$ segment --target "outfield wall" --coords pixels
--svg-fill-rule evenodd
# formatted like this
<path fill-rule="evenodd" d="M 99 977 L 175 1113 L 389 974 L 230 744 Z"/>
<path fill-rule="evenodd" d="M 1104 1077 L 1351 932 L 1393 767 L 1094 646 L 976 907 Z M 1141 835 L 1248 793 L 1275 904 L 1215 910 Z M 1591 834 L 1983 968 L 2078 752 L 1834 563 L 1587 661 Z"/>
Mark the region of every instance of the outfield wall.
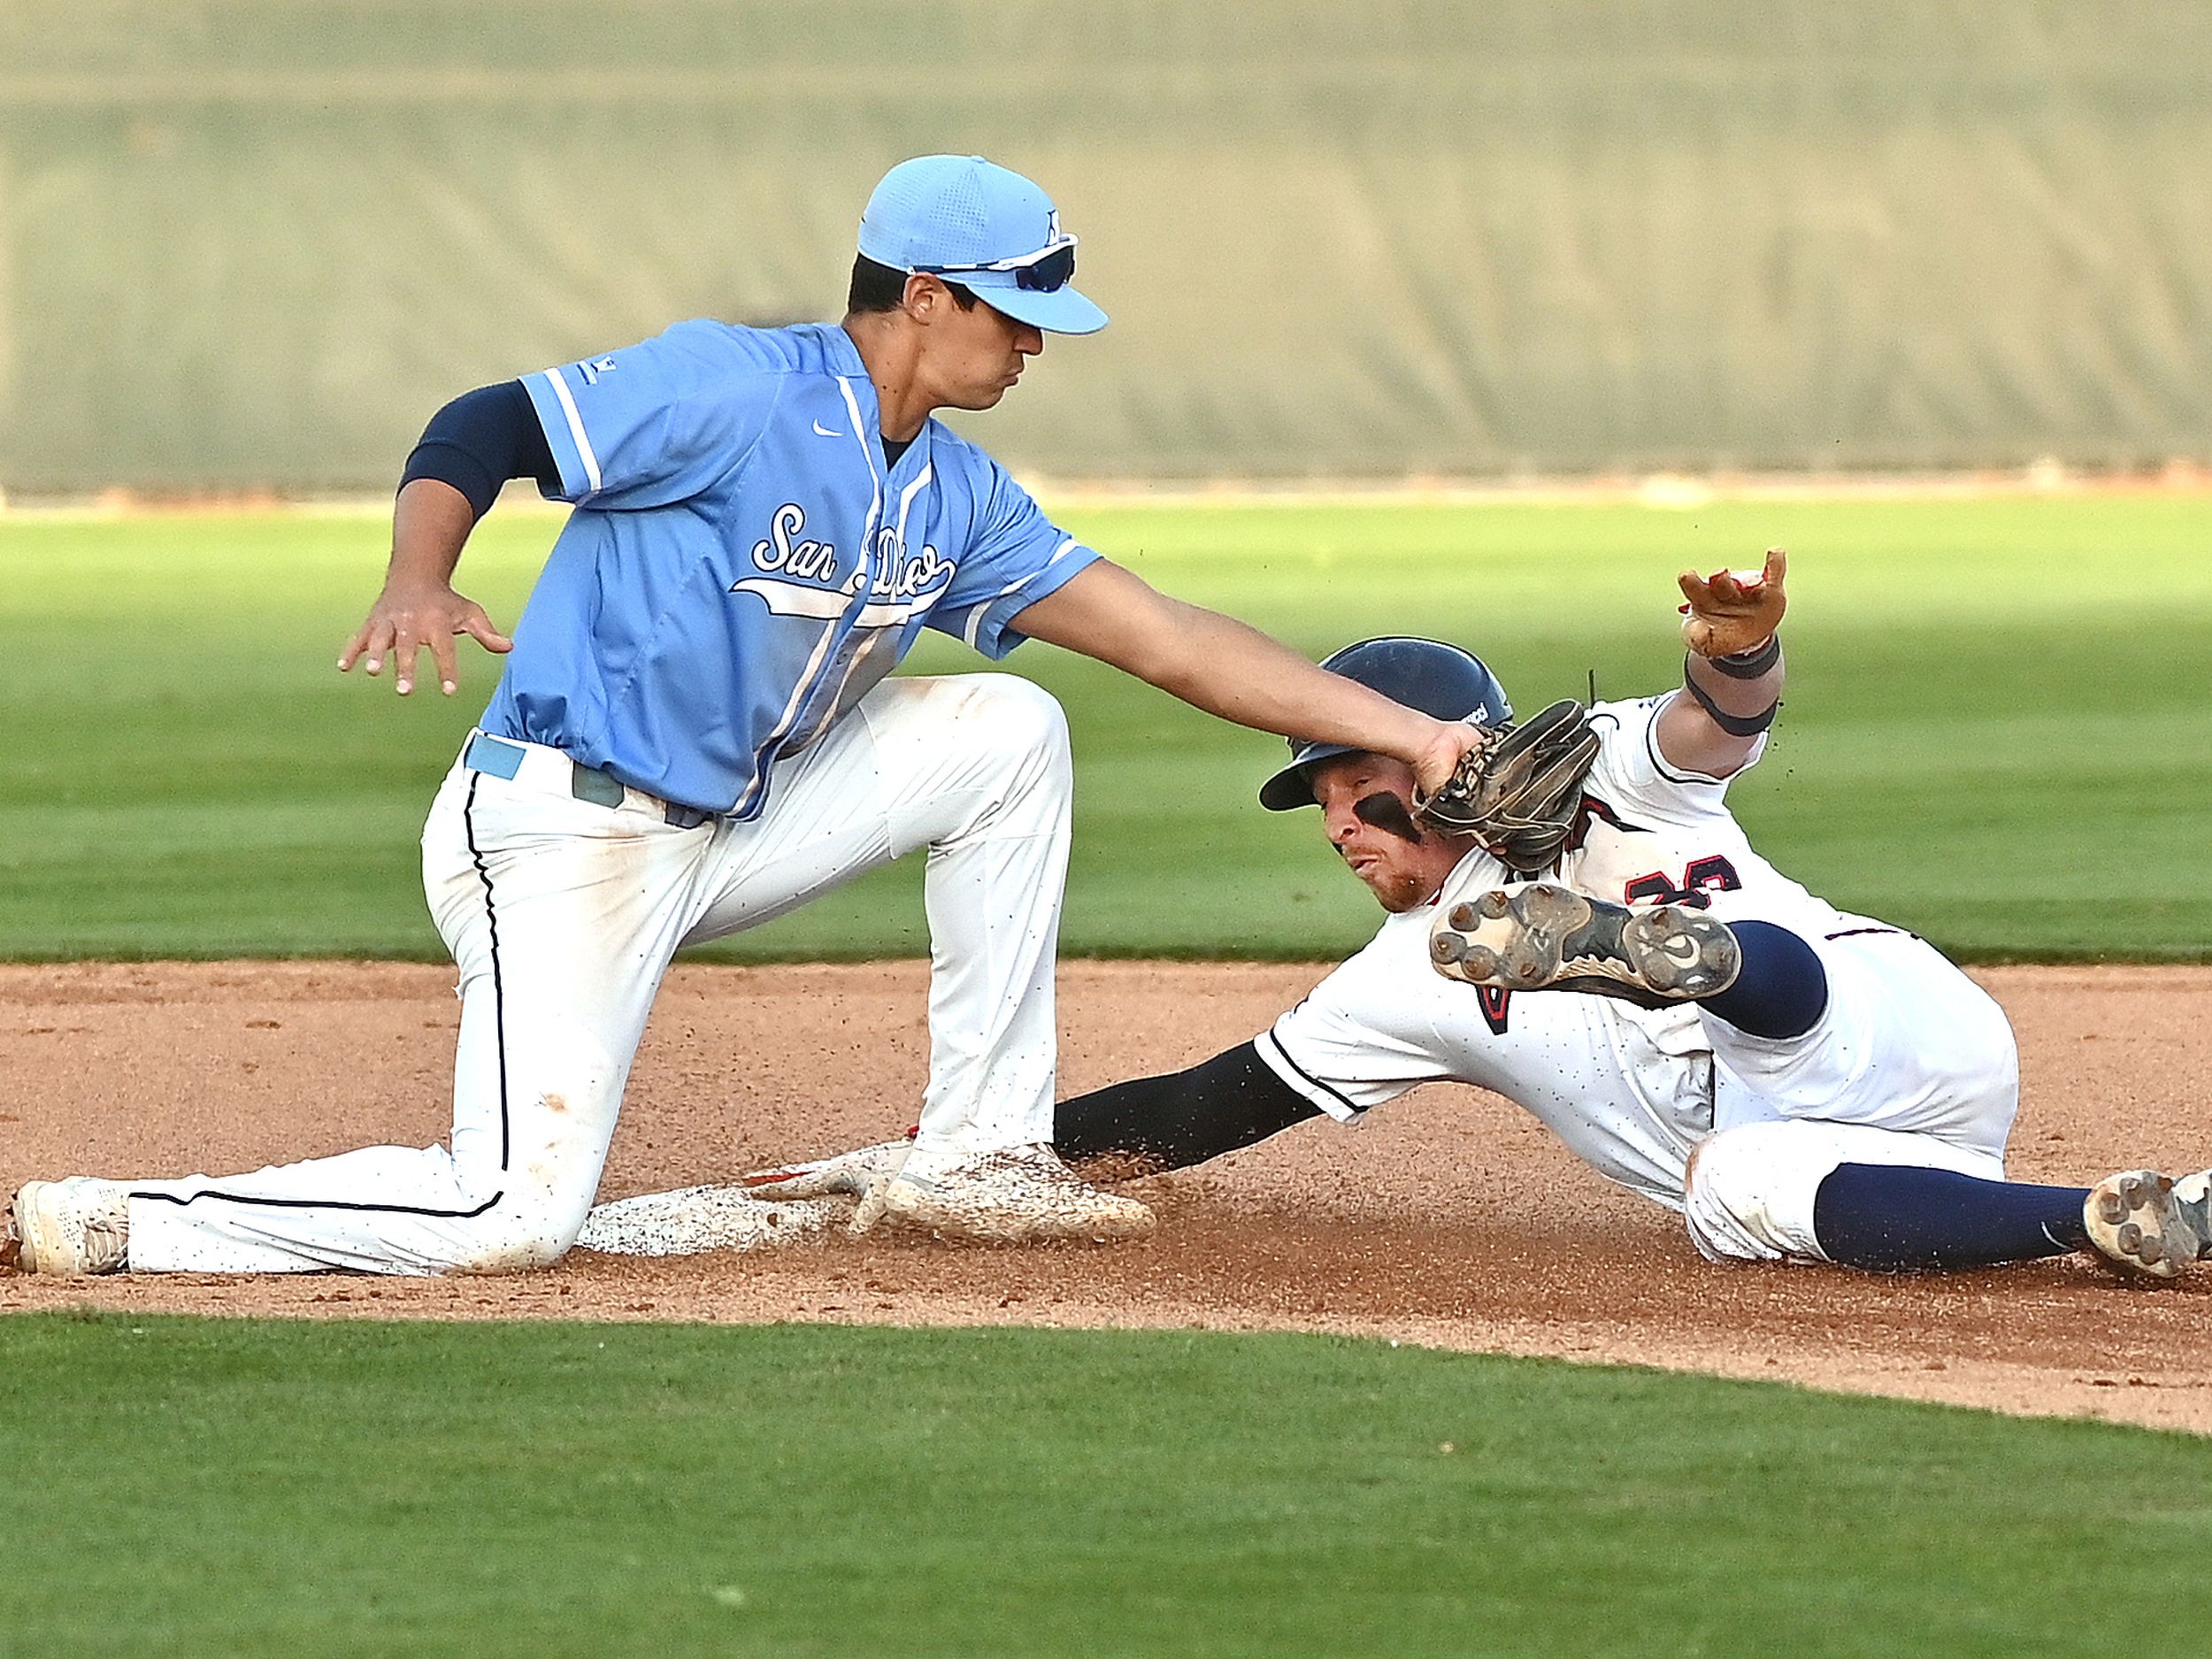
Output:
<path fill-rule="evenodd" d="M 1825 5 L 1730 0 L 1191 4 L 1177 0 L 856 0 L 837 6 L 710 0 L 12 0 L 0 10 L 0 487 L 13 490 L 380 488 L 436 403 L 467 386 L 628 342 L 687 314 L 771 321 L 836 314 L 860 202 L 888 162 L 928 149 L 978 149 L 1046 180 L 1083 242 L 1082 282 L 1116 317 L 1100 339 L 1062 342 L 980 433 L 1016 465 L 1063 476 L 1508 476 L 1620 470 L 1968 468 L 2033 461 L 2133 469 L 2212 453 L 2212 9 L 2182 1 L 2085 6 L 2033 0 Z"/>

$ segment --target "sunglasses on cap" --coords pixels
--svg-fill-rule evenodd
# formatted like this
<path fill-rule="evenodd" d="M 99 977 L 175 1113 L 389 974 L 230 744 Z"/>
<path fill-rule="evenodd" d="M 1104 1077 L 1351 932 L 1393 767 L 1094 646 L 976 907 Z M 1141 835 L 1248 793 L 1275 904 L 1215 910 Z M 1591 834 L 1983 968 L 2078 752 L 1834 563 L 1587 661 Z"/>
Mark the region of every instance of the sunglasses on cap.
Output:
<path fill-rule="evenodd" d="M 1013 273 L 1018 288 L 1050 293 L 1064 287 L 1072 278 L 1075 269 L 1077 239 L 1071 234 L 1034 252 L 1000 260 L 979 264 L 918 265 L 910 267 L 914 273 L 948 276 L 969 273 Z"/>

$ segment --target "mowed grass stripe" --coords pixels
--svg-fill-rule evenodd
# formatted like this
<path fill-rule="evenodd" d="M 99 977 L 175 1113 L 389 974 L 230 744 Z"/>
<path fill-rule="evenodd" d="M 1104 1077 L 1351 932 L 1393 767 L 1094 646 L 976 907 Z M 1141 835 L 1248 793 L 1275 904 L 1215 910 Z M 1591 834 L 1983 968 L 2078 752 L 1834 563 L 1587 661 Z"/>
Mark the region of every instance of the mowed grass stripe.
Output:
<path fill-rule="evenodd" d="M 2078 1422 L 2045 1422 L 1647 1372 L 1471 1356 L 1322 1337 L 835 1328 L 323 1324 L 108 1316 L 0 1320 L 0 1448 L 12 1486 L 9 1565 L 0 1575 L 0 1647 L 38 1655 L 214 1651 L 240 1655 L 1254 1655 L 2041 1654 L 2077 1651 L 2090 1622 L 2120 1608 L 2184 1632 L 2212 1615 L 2212 1579 L 2190 1567 L 2212 1543 L 2212 1442 Z"/>
<path fill-rule="evenodd" d="M 2205 960 L 2212 948 L 2212 849 L 2200 833 L 2212 799 L 2212 499 L 2153 496 L 1719 504 L 1687 512 L 1614 506 L 1074 507 L 1064 522 L 1171 592 L 1240 614 L 1315 654 L 1376 632 L 1438 632 L 1481 650 L 1525 711 L 1563 695 L 1632 695 L 1677 682 L 1671 578 L 1677 568 L 1749 563 L 1769 541 L 1793 548 L 1792 694 L 1768 759 L 1732 792 L 1739 813 L 1780 865 L 1837 902 L 1911 926 L 1963 956 Z M 261 516 L 92 521 L 0 518 L 0 618 L 12 647 L 0 698 L 0 957 L 442 955 L 420 902 L 415 840 L 432 791 L 490 689 L 497 664 L 465 642 L 463 695 L 397 701 L 384 684 L 341 680 L 331 664 L 380 580 L 387 528 L 376 517 Z M 1364 942 L 1375 914 L 1302 814 L 1266 815 L 1252 801 L 1280 745 L 1210 719 L 1097 664 L 1033 645 L 1006 664 L 1049 686 L 1069 708 L 1079 768 L 1076 839 L 1062 944 L 1068 954 L 1331 956 Z M 705 954 L 724 960 L 919 954 L 925 948 L 918 868 L 897 867 Z M 461 587 L 511 623 L 557 527 L 549 517 L 494 513 L 464 561 Z M 933 635 L 910 662 L 916 672 L 977 670 L 981 659 Z"/>

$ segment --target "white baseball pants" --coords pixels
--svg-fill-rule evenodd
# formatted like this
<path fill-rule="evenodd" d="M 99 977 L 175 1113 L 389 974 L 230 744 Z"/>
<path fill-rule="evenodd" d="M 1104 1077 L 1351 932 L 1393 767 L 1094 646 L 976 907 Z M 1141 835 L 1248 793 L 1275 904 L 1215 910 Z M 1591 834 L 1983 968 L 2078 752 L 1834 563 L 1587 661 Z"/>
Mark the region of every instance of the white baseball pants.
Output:
<path fill-rule="evenodd" d="M 1927 943 L 1894 929 L 1870 927 L 1814 941 L 1829 979 L 1829 1005 L 1810 1033 L 1779 1041 L 1749 1036 L 1708 1015 L 1703 1023 L 1716 1057 L 1716 1130 L 1693 1150 L 1686 1179 L 1684 1217 L 1695 1247 L 1713 1260 L 1825 1260 L 1812 1226 L 1816 1197 L 1825 1177 L 1844 1164 L 1913 1165 L 2002 1181 L 2005 1149 L 2017 1106 L 2019 1073 L 2016 1039 L 2001 1008 L 1966 975 Z"/>
<path fill-rule="evenodd" d="M 551 1263 L 570 1248 L 595 1198 L 631 1064 L 663 974 L 676 949 L 764 923 L 852 877 L 926 845 L 926 902 L 932 940 L 931 1068 L 916 1156 L 961 1156 L 1052 1138 L 1056 1042 L 1053 976 L 1068 846 L 1071 777 L 1064 715 L 1050 695 L 1018 677 L 988 674 L 883 681 L 813 747 L 777 767 L 769 809 L 758 821 L 672 827 L 654 798 L 633 791 L 614 809 L 573 797 L 566 758 L 529 745 L 511 780 L 457 764 L 438 792 L 423 833 L 426 895 L 460 974 L 461 1011 L 450 1146 L 379 1147 L 234 1177 L 133 1184 L 127 1264 L 135 1271 L 262 1272 L 336 1269 L 411 1274 L 514 1270 Z"/>

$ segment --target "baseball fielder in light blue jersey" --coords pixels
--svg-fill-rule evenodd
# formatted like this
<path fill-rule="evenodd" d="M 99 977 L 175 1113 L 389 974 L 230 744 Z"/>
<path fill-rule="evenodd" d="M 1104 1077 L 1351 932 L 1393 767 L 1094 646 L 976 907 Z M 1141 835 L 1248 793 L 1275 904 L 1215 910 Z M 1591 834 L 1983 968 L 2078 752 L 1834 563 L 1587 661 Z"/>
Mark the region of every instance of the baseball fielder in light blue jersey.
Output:
<path fill-rule="evenodd" d="M 1030 682 L 1001 675 L 886 679 L 926 625 L 997 659 L 1031 635 L 1110 662 L 1211 712 L 1263 730 L 1392 755 L 1433 788 L 1479 736 L 1331 673 L 1227 618 L 1169 599 L 1059 529 L 988 455 L 932 419 L 936 409 L 994 407 L 1053 333 L 1094 333 L 1106 316 L 1072 286 L 1076 244 L 1041 188 L 978 157 L 932 156 L 894 167 L 867 203 L 844 322 L 768 330 L 690 320 L 648 342 L 465 395 L 434 418 L 404 472 L 385 589 L 340 657 L 410 692 L 425 648 L 450 695 L 461 634 L 506 657 L 505 673 L 433 805 L 422 837 L 426 896 L 459 970 L 463 1004 L 450 1146 L 373 1148 L 221 1179 L 32 1181 L 17 1193 L 4 1249 L 28 1271 L 494 1271 L 550 1263 L 570 1248 L 594 1198 L 634 1055 L 663 972 L 679 948 L 753 926 L 864 871 L 923 847 L 932 949 L 930 1077 L 912 1156 L 865 1196 L 856 1219 L 979 1238 L 1127 1237 L 1150 1228 L 1145 1207 L 1081 1181 L 1052 1153 L 1055 958 L 1071 777 L 1062 711 Z M 467 535 L 507 480 L 526 475 L 574 507 L 511 640 L 450 584 Z"/>

